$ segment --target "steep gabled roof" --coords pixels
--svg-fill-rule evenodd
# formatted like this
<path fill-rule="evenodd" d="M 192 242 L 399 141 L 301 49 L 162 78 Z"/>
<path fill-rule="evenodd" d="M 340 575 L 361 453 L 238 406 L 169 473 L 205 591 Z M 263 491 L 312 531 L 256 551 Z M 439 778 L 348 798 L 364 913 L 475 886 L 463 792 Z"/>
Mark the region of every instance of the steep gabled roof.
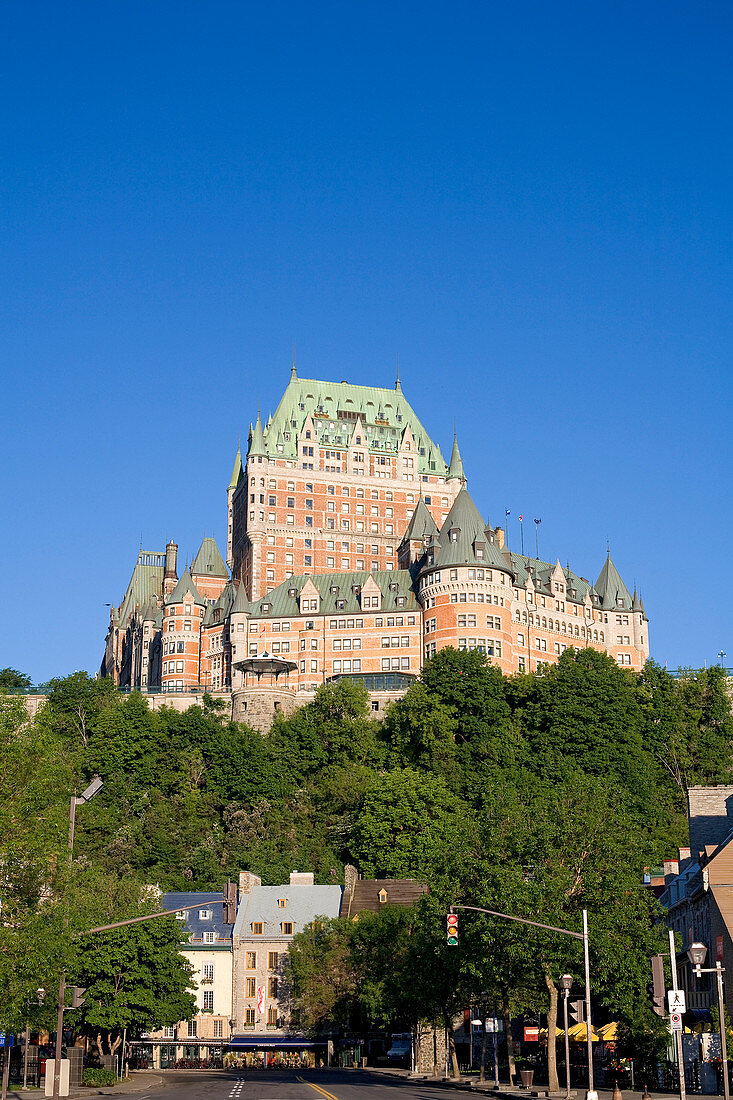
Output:
<path fill-rule="evenodd" d="M 248 456 L 266 456 L 267 450 L 259 410 L 258 412 L 257 419 L 253 430 L 250 436 L 248 454 Z"/>
<path fill-rule="evenodd" d="M 231 609 L 230 613 L 249 613 L 250 609 L 250 602 L 247 597 L 244 583 L 240 582 Z"/>
<path fill-rule="evenodd" d="M 363 445 L 373 454 L 393 455 L 398 453 L 407 425 L 418 444 L 416 464 L 418 472 L 446 476 L 448 468 L 437 444 L 433 442 L 399 387 L 391 389 L 299 378 L 291 372 L 291 378 L 280 402 L 264 434 L 264 444 L 268 453 L 297 457 L 298 436 L 309 415 L 313 420 L 317 441 L 321 446 L 345 449 L 352 444 L 355 424 L 360 417 L 364 427 Z"/>
<path fill-rule="evenodd" d="M 119 621 L 125 626 L 136 608 L 143 608 L 150 600 L 162 595 L 163 585 L 165 554 L 161 552 L 144 551 L 140 550 L 126 593 L 119 608 Z"/>
<path fill-rule="evenodd" d="M 205 537 L 191 567 L 191 575 L 229 577 L 228 571 L 215 541 L 212 537 Z"/>
<path fill-rule="evenodd" d="M 201 606 L 206 606 L 206 602 L 201 595 L 195 585 L 191 577 L 188 566 L 172 592 L 166 599 L 166 605 L 176 603 L 182 602 L 187 592 L 191 593 L 194 604 Z"/>
<path fill-rule="evenodd" d="M 627 610 L 631 609 L 632 599 L 611 558 L 609 552 L 595 587 L 604 609 L 620 607 Z"/>

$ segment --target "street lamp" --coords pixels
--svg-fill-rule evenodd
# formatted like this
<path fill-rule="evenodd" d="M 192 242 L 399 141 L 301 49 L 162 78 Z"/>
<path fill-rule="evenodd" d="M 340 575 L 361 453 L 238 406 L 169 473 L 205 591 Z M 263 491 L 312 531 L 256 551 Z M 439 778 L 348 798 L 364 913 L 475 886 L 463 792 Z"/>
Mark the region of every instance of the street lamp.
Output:
<path fill-rule="evenodd" d="M 689 959 L 694 969 L 695 976 L 699 978 L 704 973 L 715 973 L 717 977 L 717 986 L 721 1043 L 721 1056 L 723 1076 L 724 1094 L 725 1100 L 730 1100 L 729 1082 L 727 1058 L 727 1051 L 723 991 L 723 981 L 722 976 L 725 971 L 718 959 L 714 968 L 703 968 L 707 953 L 707 947 L 703 942 L 695 941 L 691 945 L 687 953 Z"/>
<path fill-rule="evenodd" d="M 718 655 L 720 659 L 721 666 L 725 667 L 724 666 L 724 662 L 727 655 L 727 653 L 726 652 L 721 650 Z"/>
<path fill-rule="evenodd" d="M 559 978 L 558 984 L 563 993 L 565 1057 L 566 1063 L 566 1096 L 569 1100 L 570 1096 L 570 1069 L 569 1046 L 568 1007 L 568 1002 L 569 992 L 573 984 L 573 975 L 565 974 Z M 550 1041 L 548 1033 L 548 1042 Z"/>
<path fill-rule="evenodd" d="M 63 1015 L 65 1006 L 66 972 L 62 968 L 59 984 L 57 1024 L 54 1065 L 53 1100 L 58 1100 L 60 1093 L 61 1052 L 63 1039 Z M 73 864 L 73 850 L 76 807 L 89 801 L 103 787 L 103 780 L 96 774 L 90 783 L 80 796 L 72 795 L 70 802 L 68 847 L 69 851 L 69 866 L 70 872 Z M 68 926 L 68 903 L 64 925 Z"/>

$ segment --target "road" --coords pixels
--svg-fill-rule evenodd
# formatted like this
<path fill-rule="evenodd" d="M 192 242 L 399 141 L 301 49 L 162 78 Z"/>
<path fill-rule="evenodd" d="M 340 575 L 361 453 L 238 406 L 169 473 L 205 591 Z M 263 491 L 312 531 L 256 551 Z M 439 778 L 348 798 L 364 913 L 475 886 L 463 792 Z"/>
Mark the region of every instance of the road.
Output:
<path fill-rule="evenodd" d="M 166 1071 L 164 1087 L 153 1087 L 140 1094 L 146 1100 L 173 1100 L 173 1091 L 177 1100 L 435 1100 L 446 1093 L 444 1089 L 426 1082 L 418 1082 L 359 1071 L 331 1069 L 303 1071 L 287 1070 L 245 1070 L 226 1072 L 195 1071 L 178 1073 Z M 448 1096 L 458 1096 L 458 1091 L 448 1090 Z"/>

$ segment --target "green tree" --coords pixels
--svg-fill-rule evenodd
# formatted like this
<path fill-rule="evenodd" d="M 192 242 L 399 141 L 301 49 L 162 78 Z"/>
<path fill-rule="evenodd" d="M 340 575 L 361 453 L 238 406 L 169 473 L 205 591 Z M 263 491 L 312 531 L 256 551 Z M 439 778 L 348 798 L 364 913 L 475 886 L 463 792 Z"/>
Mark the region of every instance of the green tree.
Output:
<path fill-rule="evenodd" d="M 32 686 L 31 678 L 27 675 L 9 667 L 0 670 L 0 692 L 13 692 L 24 691 Z"/>

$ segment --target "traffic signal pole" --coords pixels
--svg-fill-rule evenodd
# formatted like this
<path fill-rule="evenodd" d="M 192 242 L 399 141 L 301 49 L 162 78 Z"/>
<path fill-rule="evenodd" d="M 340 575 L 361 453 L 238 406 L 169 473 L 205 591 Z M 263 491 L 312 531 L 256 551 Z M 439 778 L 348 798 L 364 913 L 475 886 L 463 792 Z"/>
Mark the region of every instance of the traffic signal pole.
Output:
<path fill-rule="evenodd" d="M 583 926 L 582 933 L 516 916 L 475 906 L 455 904 L 449 909 L 461 909 L 483 913 L 511 921 L 563 934 L 582 941 L 583 947 L 585 978 L 585 989 L 588 1073 L 588 1089 L 586 1095 L 586 1100 L 598 1100 L 598 1095 L 594 1088 L 592 1042 L 591 999 L 589 955 L 589 937 L 587 915 L 587 910 L 582 910 Z M 681 1094 L 681 1100 L 685 1100 L 685 1096 Z"/>

